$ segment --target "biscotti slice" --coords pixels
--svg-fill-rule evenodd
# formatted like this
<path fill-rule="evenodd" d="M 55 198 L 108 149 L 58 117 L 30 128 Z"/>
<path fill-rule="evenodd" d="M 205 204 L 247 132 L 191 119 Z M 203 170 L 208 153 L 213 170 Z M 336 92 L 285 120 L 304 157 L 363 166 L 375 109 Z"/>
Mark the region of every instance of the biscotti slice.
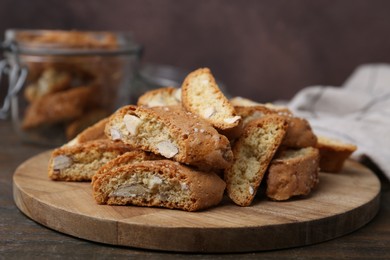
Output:
<path fill-rule="evenodd" d="M 224 181 L 214 174 L 198 171 L 170 160 L 158 160 L 152 161 L 133 162 L 108 171 L 94 182 L 94 196 L 98 204 L 121 205 L 131 205 L 153 207 L 161 207 L 173 209 L 179 209 L 187 211 L 196 211 L 208 208 L 219 204 L 223 197 L 225 186 Z"/>
<path fill-rule="evenodd" d="M 130 145 L 134 148 L 152 152 L 182 163 L 199 167 L 203 169 L 223 169 L 230 165 L 233 156 L 229 141 L 226 137 L 220 134 L 208 123 L 190 112 L 186 112 L 179 106 L 146 108 L 130 105 L 121 108 L 111 115 L 109 121 L 106 126 L 105 133 L 112 140 L 120 140 L 125 143 Z"/>
<path fill-rule="evenodd" d="M 284 117 L 277 115 L 269 115 L 252 121 L 245 126 L 243 133 L 233 147 L 234 161 L 232 165 L 224 171 L 224 179 L 227 185 L 227 194 L 237 205 L 244 206 L 249 206 L 252 202 L 269 164 L 281 143 L 286 131 L 288 125 Z"/>
<path fill-rule="evenodd" d="M 92 187 L 97 180 L 97 179 L 107 173 L 107 172 L 124 165 L 129 164 L 133 162 L 137 162 L 149 160 L 160 160 L 165 159 L 164 157 L 148 152 L 141 150 L 134 150 L 127 152 L 109 161 L 103 165 L 97 170 L 93 176 L 92 181 Z"/>
<path fill-rule="evenodd" d="M 49 177 L 53 180 L 60 181 L 90 181 L 97 170 L 104 164 L 122 154 L 132 150 L 128 146 L 120 142 L 113 142 L 108 139 L 104 140 L 96 140 L 72 146 L 64 146 L 53 150 L 49 161 L 48 172 Z"/>
<path fill-rule="evenodd" d="M 104 139 L 108 139 L 104 132 L 106 124 L 108 121 L 108 117 L 102 119 L 91 126 L 85 129 L 74 138 L 64 145 L 65 146 L 72 146 L 76 145 L 95 140 Z"/>
<path fill-rule="evenodd" d="M 160 88 L 148 91 L 141 96 L 139 98 L 137 102 L 138 107 L 139 106 L 151 107 L 160 106 L 165 106 L 180 105 L 181 103 L 181 88 L 167 87 L 163 87 L 165 88 Z"/>
<path fill-rule="evenodd" d="M 182 85 L 182 105 L 186 110 L 198 115 L 206 120 L 218 129 L 223 130 L 232 128 L 238 125 L 240 121 L 240 117 L 236 115 L 234 108 L 229 101 L 220 90 L 212 74 L 208 68 L 201 68 L 190 73 L 185 79 Z"/>
<path fill-rule="evenodd" d="M 295 150 L 291 149 L 285 150 L 279 154 L 272 160 L 268 170 L 266 186 L 266 194 L 268 198 L 278 201 L 283 201 L 295 196 L 306 196 L 319 184 L 319 153 L 318 149 L 312 147 L 308 147 Z"/>
<path fill-rule="evenodd" d="M 345 161 L 350 157 L 353 152 L 357 150 L 357 146 L 353 144 L 347 143 L 333 138 L 322 136 L 318 136 L 318 140 L 316 146 L 320 152 L 320 168 L 322 172 L 336 173 L 340 172 L 342 169 Z"/>
<path fill-rule="evenodd" d="M 24 92 L 25 96 L 28 101 L 32 102 L 38 98 L 48 94 L 64 90 L 70 87 L 70 85 L 72 78 L 70 73 L 63 71 L 59 71 L 54 68 L 47 68 L 42 74 L 36 83 L 27 86 Z"/>
<path fill-rule="evenodd" d="M 81 116 L 84 112 L 86 108 L 95 102 L 94 88 L 90 86 L 80 86 L 82 87 L 73 88 L 63 91 L 44 95 L 33 102 L 27 107 L 22 124 L 22 129 L 30 129 L 62 122 L 70 121 Z"/>

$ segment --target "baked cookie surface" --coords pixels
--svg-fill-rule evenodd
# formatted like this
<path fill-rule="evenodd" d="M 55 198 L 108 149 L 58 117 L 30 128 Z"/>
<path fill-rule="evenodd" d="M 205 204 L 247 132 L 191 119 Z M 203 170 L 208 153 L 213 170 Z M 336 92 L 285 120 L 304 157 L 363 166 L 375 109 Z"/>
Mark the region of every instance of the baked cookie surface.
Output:
<path fill-rule="evenodd" d="M 121 205 L 130 205 L 154 207 L 161 207 L 173 209 L 179 209 L 187 211 L 196 211 L 208 208 L 219 204 L 223 197 L 225 187 L 225 183 L 216 175 L 212 173 L 207 173 L 195 170 L 170 160 L 156 160 L 154 161 L 144 161 L 127 164 L 109 170 L 94 181 L 94 196 L 98 204 Z"/>
<path fill-rule="evenodd" d="M 294 150 L 290 149 L 284 151 L 272 160 L 268 170 L 266 188 L 266 194 L 268 198 L 279 201 L 290 199 L 291 197 L 298 196 L 305 196 L 309 194 L 313 188 L 317 186 L 319 182 L 319 152 L 317 148 L 310 147 Z"/>
<path fill-rule="evenodd" d="M 230 165 L 233 156 L 229 141 L 226 137 L 220 134 L 208 123 L 190 112 L 186 112 L 180 106 L 147 108 L 129 105 L 121 108 L 111 116 L 106 126 L 105 131 L 106 135 L 112 140 L 119 140 L 137 149 L 145 150 L 182 163 L 198 167 L 204 169 L 223 169 Z"/>

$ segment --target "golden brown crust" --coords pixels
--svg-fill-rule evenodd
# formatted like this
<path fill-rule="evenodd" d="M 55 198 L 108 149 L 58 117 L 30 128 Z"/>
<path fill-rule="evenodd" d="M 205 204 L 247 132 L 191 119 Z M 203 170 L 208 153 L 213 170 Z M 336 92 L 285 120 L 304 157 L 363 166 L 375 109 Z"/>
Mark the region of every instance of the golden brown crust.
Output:
<path fill-rule="evenodd" d="M 287 200 L 294 196 L 306 196 L 319 184 L 319 152 L 317 148 L 310 147 L 294 150 L 286 150 L 279 154 L 272 160 L 268 170 L 266 186 L 266 194 L 268 198 L 279 201 Z"/>
<path fill-rule="evenodd" d="M 130 205 L 154 207 L 163 207 L 173 209 L 179 209 L 189 211 L 196 211 L 208 208 L 219 204 L 222 199 L 225 187 L 225 183 L 216 175 L 211 173 L 200 172 L 175 162 L 168 160 L 159 160 L 155 161 L 148 161 L 136 162 L 120 166 L 107 172 L 94 182 L 94 196 L 98 204 L 121 205 Z"/>
<path fill-rule="evenodd" d="M 79 134 L 80 134 L 90 127 L 92 127 L 96 128 L 95 124 L 99 122 L 101 120 L 107 117 L 108 115 L 107 111 L 106 111 L 102 109 L 94 109 L 92 110 L 87 112 L 79 118 L 78 118 L 71 122 L 66 126 L 66 134 L 67 140 L 70 140 L 74 138 Z M 101 138 L 92 133 L 91 128 L 89 131 L 88 129 L 89 134 L 84 132 L 83 136 L 87 137 L 89 135 L 92 137 L 88 139 L 94 138 L 95 139 L 101 139 Z M 102 129 L 98 130 L 99 132 L 99 136 L 103 137 L 104 135 L 104 126 Z M 83 137 L 79 137 L 80 140 Z M 92 136 L 97 136 L 95 137 Z"/>
<path fill-rule="evenodd" d="M 243 133 L 233 147 L 234 161 L 231 167 L 226 169 L 224 175 L 224 179 L 227 185 L 227 193 L 234 203 L 241 206 L 249 206 L 254 198 L 268 166 L 277 149 L 280 145 L 285 134 L 288 126 L 284 117 L 277 115 L 268 115 L 258 119 L 253 120 L 245 126 Z"/>
<path fill-rule="evenodd" d="M 95 140 L 106 139 L 108 139 L 104 132 L 105 127 L 108 121 L 108 117 L 102 119 L 91 126 L 85 129 L 74 138 L 64 145 L 65 146 L 71 146 Z"/>
<path fill-rule="evenodd" d="M 240 122 L 240 117 L 236 115 L 235 109 L 221 91 L 218 86 L 209 68 L 200 68 L 190 73 L 185 79 L 182 85 L 182 104 L 185 109 L 201 117 L 218 129 L 223 130 L 229 129 L 237 126 Z"/>
<path fill-rule="evenodd" d="M 295 148 L 314 147 L 317 142 L 317 137 L 314 133 L 309 123 L 306 119 L 297 117 L 286 117 L 288 121 L 288 127 L 286 135 L 282 143 L 285 146 L 291 148 Z"/>
<path fill-rule="evenodd" d="M 357 146 L 352 144 L 346 143 L 329 137 L 319 136 L 318 141 L 316 145 L 320 152 L 320 167 L 321 171 L 333 173 L 337 173 L 341 171 L 343 167 L 345 161 L 350 157 L 353 152 L 357 150 Z"/>
<path fill-rule="evenodd" d="M 90 181 L 92 177 L 99 168 L 107 162 L 124 153 L 132 150 L 130 147 L 120 142 L 113 142 L 107 139 L 105 140 L 95 140 L 71 146 L 64 146 L 53 150 L 50 159 L 48 169 L 48 175 L 52 180 L 69 181 Z"/>
<path fill-rule="evenodd" d="M 223 169 L 230 165 L 233 157 L 229 141 L 225 136 L 221 135 L 208 123 L 192 113 L 184 111 L 181 107 L 177 106 L 167 107 L 155 107 L 151 108 L 139 107 L 130 105 L 120 109 L 111 116 L 106 126 L 105 132 L 108 137 L 113 140 L 120 140 L 139 149 L 152 152 L 182 163 L 191 165 L 206 169 Z"/>

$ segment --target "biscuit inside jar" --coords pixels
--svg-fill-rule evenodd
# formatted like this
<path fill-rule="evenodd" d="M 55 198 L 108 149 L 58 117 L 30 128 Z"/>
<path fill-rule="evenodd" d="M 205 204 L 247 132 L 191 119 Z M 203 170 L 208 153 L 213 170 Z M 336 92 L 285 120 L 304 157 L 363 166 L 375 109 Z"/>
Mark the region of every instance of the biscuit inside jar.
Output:
<path fill-rule="evenodd" d="M 61 144 L 72 139 L 83 130 L 109 115 L 115 109 L 124 102 L 124 96 L 129 95 L 122 87 L 127 79 L 124 72 L 128 73 L 127 62 L 121 55 L 104 55 L 113 50 L 122 49 L 123 42 L 129 39 L 123 39 L 121 34 L 106 32 L 50 31 L 21 30 L 15 33 L 15 41 L 22 43 L 21 46 L 31 46 L 45 54 L 36 57 L 29 54 L 21 55 L 21 61 L 28 69 L 28 74 L 24 88 L 21 93 L 23 101 L 19 103 L 21 133 L 23 138 L 38 143 Z M 77 89 L 87 89 L 91 89 L 91 93 L 85 96 L 83 92 L 79 95 Z M 45 53 L 49 47 L 53 53 Z"/>

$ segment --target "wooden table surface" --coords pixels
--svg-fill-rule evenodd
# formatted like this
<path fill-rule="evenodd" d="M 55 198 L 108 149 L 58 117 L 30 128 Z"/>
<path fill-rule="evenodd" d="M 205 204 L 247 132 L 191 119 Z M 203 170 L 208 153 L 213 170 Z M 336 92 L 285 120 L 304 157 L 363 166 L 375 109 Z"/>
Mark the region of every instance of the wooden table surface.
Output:
<path fill-rule="evenodd" d="M 96 259 L 137 257 L 142 258 L 167 258 L 171 259 L 186 258 L 199 259 L 210 258 L 214 259 L 222 258 L 232 259 L 253 258 L 274 259 L 286 258 L 305 259 L 315 258 L 338 259 L 346 258 L 377 259 L 390 259 L 390 184 L 380 172 L 376 171 L 381 179 L 381 199 L 379 213 L 370 223 L 358 230 L 339 238 L 313 245 L 288 249 L 238 254 L 185 254 L 143 250 L 139 249 L 106 245 L 87 241 L 59 233 L 34 222 L 21 213 L 14 203 L 12 192 L 12 176 L 17 166 L 32 156 L 49 149 L 49 147 L 42 147 L 21 142 L 13 130 L 10 121 L 0 121 L 0 259 L 36 259 L 49 258 Z"/>

